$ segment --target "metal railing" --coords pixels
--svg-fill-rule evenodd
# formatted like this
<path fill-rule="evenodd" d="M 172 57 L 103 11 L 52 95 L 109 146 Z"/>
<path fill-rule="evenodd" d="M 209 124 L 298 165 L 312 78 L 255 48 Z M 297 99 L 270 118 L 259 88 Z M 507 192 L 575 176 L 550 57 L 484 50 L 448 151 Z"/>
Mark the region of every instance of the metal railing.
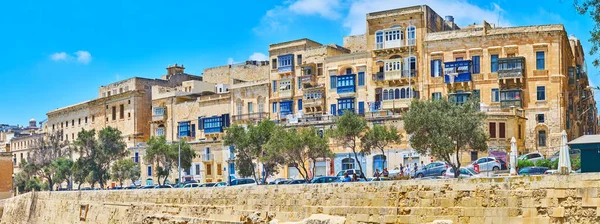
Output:
<path fill-rule="evenodd" d="M 212 154 L 205 154 L 207 153 L 201 155 L 202 159 L 202 161 L 212 161 L 214 159 Z"/>
<path fill-rule="evenodd" d="M 247 114 L 235 115 L 232 116 L 232 120 L 235 122 L 237 121 L 256 120 L 262 120 L 268 118 L 269 113 L 265 112 L 258 112 L 256 113 L 251 113 Z"/>

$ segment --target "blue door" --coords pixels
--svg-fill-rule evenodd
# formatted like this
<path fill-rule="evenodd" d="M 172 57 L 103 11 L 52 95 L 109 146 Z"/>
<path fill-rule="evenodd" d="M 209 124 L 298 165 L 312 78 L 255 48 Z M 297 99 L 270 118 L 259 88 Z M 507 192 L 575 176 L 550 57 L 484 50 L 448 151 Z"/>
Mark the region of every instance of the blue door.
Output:
<path fill-rule="evenodd" d="M 364 101 L 363 103 L 362 101 L 358 103 L 358 110 L 359 110 L 358 112 L 360 115 L 364 115 L 365 111 L 364 105 Z"/>
<path fill-rule="evenodd" d="M 336 115 L 337 110 L 336 109 L 336 104 L 331 104 L 330 110 L 332 115 Z"/>

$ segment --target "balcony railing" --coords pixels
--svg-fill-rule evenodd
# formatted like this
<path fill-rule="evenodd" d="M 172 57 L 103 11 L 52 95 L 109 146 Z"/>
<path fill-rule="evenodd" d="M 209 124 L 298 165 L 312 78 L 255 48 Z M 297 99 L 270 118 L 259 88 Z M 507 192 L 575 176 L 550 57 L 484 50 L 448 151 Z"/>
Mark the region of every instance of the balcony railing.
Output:
<path fill-rule="evenodd" d="M 233 115 L 233 118 L 232 118 L 234 122 L 242 121 L 257 120 L 263 120 L 268 118 L 269 113 L 265 112 L 259 112 L 257 113 L 253 113 L 237 115 Z"/>
<path fill-rule="evenodd" d="M 349 93 L 354 93 L 355 91 L 355 86 L 338 86 L 337 88 L 337 92 L 338 94 Z"/>
<path fill-rule="evenodd" d="M 516 78 L 521 78 L 523 77 L 524 69 L 522 68 L 514 68 L 510 69 L 504 69 L 498 70 L 498 77 L 499 79 Z"/>
<path fill-rule="evenodd" d="M 278 67 L 278 72 L 280 73 L 284 73 L 291 72 L 292 70 L 292 66 L 282 66 Z"/>
<path fill-rule="evenodd" d="M 445 83 L 452 83 L 452 80 L 454 83 L 459 82 L 467 82 L 472 81 L 472 78 L 471 73 L 460 73 L 462 74 L 455 75 L 453 81 L 449 74 L 444 75 L 444 79 Z"/>
<path fill-rule="evenodd" d="M 324 104 L 324 98 L 315 98 L 311 99 L 304 99 L 303 102 L 303 107 L 312 107 L 323 106 Z"/>
<path fill-rule="evenodd" d="M 161 107 L 157 107 L 159 108 L 154 108 L 152 118 L 153 121 L 162 121 L 166 120 L 166 112 L 165 108 Z"/>
<path fill-rule="evenodd" d="M 213 156 L 214 158 L 213 154 L 205 154 L 207 153 L 201 155 L 202 161 L 212 161 L 214 159 Z"/>
<path fill-rule="evenodd" d="M 514 99 L 516 100 L 504 100 L 500 101 L 501 108 L 509 108 L 513 106 L 517 108 L 521 108 L 522 106 L 522 100 L 518 99 Z"/>
<path fill-rule="evenodd" d="M 278 95 L 279 97 L 288 98 L 292 96 L 292 90 L 290 89 L 286 90 L 280 90 L 278 93 Z"/>
<path fill-rule="evenodd" d="M 400 99 L 386 100 L 382 101 L 382 109 L 386 110 L 387 109 L 393 109 L 408 108 L 409 104 L 411 100 L 410 98 L 402 98 L 404 99 Z"/>

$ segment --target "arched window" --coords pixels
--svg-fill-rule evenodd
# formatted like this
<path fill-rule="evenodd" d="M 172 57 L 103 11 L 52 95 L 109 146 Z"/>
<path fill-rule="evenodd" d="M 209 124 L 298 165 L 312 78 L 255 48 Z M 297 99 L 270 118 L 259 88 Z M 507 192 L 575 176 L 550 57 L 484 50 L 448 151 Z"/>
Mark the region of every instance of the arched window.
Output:
<path fill-rule="evenodd" d="M 416 43 L 416 27 L 412 25 L 410 25 L 407 29 L 407 41 L 409 46 L 415 45 Z"/>
<path fill-rule="evenodd" d="M 384 168 L 387 168 L 387 165 L 386 156 L 381 154 L 373 157 L 373 170 L 379 169 L 379 172 L 382 172 Z"/>
<path fill-rule="evenodd" d="M 406 98 L 406 92 L 404 88 L 402 88 L 400 94 L 400 98 L 402 99 Z"/>
<path fill-rule="evenodd" d="M 394 93 L 393 89 L 390 89 L 389 91 L 389 95 L 388 99 L 391 100 L 395 99 L 394 98 Z"/>
<path fill-rule="evenodd" d="M 388 92 L 389 91 L 385 90 L 383 92 L 383 100 L 387 100 L 388 98 Z"/>
<path fill-rule="evenodd" d="M 354 169 L 354 159 L 350 158 L 346 158 L 342 160 L 342 170 L 345 170 Z"/>
<path fill-rule="evenodd" d="M 394 96 L 395 94 L 395 99 L 400 99 L 400 90 L 399 89 L 395 89 L 395 93 Z"/>

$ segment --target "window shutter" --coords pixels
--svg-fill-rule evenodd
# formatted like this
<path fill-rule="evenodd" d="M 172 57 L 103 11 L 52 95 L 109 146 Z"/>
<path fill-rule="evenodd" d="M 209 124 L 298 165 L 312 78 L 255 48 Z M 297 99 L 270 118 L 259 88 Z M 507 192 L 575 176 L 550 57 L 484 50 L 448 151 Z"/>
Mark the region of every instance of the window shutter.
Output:
<path fill-rule="evenodd" d="M 203 130 L 204 128 L 204 124 L 203 117 L 198 117 L 198 130 Z"/>
<path fill-rule="evenodd" d="M 505 123 L 501 122 L 500 124 L 499 122 L 499 138 L 505 138 Z"/>
<path fill-rule="evenodd" d="M 335 76 L 331 76 L 330 79 L 330 88 L 337 88 L 337 77 Z"/>
<path fill-rule="evenodd" d="M 364 74 L 365 76 L 364 72 L 359 72 L 358 75 L 358 85 L 360 86 L 364 86 L 365 84 L 365 79 Z"/>
<path fill-rule="evenodd" d="M 431 77 L 435 77 L 435 65 L 436 61 L 435 60 L 431 60 L 430 63 L 430 73 Z"/>

